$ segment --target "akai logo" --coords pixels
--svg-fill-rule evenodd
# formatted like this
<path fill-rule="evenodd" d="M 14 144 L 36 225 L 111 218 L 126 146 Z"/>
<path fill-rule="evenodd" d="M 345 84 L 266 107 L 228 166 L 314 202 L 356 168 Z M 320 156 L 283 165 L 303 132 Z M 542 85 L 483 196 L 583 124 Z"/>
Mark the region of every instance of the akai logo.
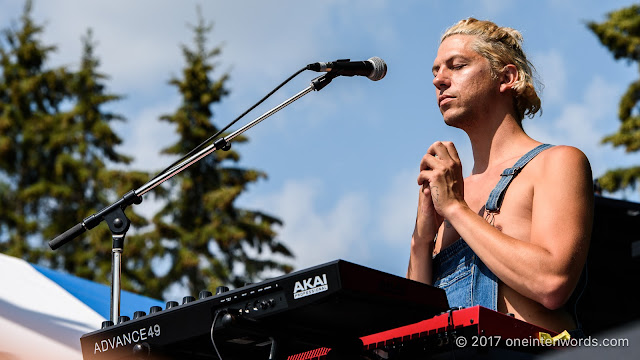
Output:
<path fill-rule="evenodd" d="M 302 281 L 297 281 L 295 284 L 293 293 L 294 299 L 297 299 L 315 294 L 326 291 L 328 290 L 328 286 L 326 274 L 323 274 L 320 276 L 311 277 Z"/>

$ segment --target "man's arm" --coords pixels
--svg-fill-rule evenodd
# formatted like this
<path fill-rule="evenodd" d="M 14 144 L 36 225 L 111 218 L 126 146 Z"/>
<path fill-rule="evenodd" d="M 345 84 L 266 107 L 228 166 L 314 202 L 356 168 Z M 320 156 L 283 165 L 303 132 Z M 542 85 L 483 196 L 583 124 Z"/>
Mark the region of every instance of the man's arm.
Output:
<path fill-rule="evenodd" d="M 443 219 L 435 210 L 432 199 L 431 190 L 428 185 L 421 187 L 418 198 L 418 208 L 415 226 L 412 238 L 410 251 L 409 264 L 407 272 L 407 278 L 425 283 L 431 285 L 433 281 L 432 274 L 432 259 L 434 247 L 434 240 Z"/>
<path fill-rule="evenodd" d="M 590 166 L 583 153 L 572 147 L 558 146 L 547 150 L 535 181 L 532 208 L 531 230 L 529 242 L 516 239 L 503 233 L 489 224 L 468 207 L 459 191 L 449 185 L 453 166 L 445 148 L 436 149 L 438 157 L 427 159 L 428 167 L 436 170 L 421 175 L 424 181 L 428 181 L 431 187 L 437 186 L 441 188 L 438 199 L 434 198 L 435 209 L 450 222 L 465 241 L 499 279 L 517 292 L 538 302 L 550 309 L 557 309 L 566 302 L 575 287 L 586 259 L 592 224 L 593 208 L 593 192 Z M 456 152 L 454 147 L 447 152 Z M 446 144 L 449 149 L 453 144 Z"/>

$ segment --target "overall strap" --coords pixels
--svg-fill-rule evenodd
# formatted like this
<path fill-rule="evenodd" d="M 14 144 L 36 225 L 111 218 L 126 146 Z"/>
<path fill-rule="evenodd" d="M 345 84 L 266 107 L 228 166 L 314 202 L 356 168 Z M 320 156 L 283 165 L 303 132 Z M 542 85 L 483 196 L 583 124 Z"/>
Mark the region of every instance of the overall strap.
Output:
<path fill-rule="evenodd" d="M 499 212 L 504 196 L 509 185 L 513 179 L 522 169 L 530 161 L 541 152 L 553 146 L 549 144 L 542 144 L 533 149 L 520 158 L 514 165 L 513 167 L 505 169 L 502 173 L 499 181 L 495 188 L 491 192 L 485 206 L 485 211 L 495 213 Z"/>

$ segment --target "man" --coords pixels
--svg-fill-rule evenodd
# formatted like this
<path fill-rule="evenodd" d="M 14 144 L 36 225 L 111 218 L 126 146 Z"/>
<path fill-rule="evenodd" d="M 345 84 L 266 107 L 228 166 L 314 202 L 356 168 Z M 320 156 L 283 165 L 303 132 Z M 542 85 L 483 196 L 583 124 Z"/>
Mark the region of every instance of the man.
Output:
<path fill-rule="evenodd" d="M 532 117 L 541 107 L 533 82 L 531 67 L 521 47 L 522 37 L 518 31 L 498 26 L 491 22 L 468 18 L 448 29 L 443 36 L 433 66 L 437 102 L 446 124 L 465 130 L 471 142 L 474 161 L 471 175 L 463 179 L 461 162 L 452 142 L 436 142 L 429 147 L 420 164 L 418 212 L 413 236 L 407 278 L 445 288 L 451 307 L 480 305 L 505 313 L 513 313 L 515 317 L 556 332 L 576 329 L 576 321 L 565 305 L 576 287 L 586 259 L 593 217 L 593 188 L 590 166 L 584 154 L 576 148 L 565 146 L 547 146 L 529 137 L 520 124 L 526 115 Z"/>

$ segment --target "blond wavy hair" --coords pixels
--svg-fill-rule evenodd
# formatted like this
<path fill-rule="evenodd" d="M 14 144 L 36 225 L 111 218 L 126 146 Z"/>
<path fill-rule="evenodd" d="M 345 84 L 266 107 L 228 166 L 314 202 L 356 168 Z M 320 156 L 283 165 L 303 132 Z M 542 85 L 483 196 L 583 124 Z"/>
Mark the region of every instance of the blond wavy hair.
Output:
<path fill-rule="evenodd" d="M 526 116 L 532 118 L 541 108 L 541 102 L 536 90 L 536 80 L 533 73 L 534 67 L 527 58 L 522 47 L 523 38 L 521 33 L 513 28 L 501 27 L 490 21 L 478 20 L 474 18 L 468 18 L 460 21 L 445 31 L 441 38 L 441 43 L 447 38 L 454 35 L 472 35 L 477 37 L 472 46 L 474 50 L 490 61 L 492 77 L 497 78 L 507 64 L 514 64 L 518 71 L 518 79 L 512 88 L 514 92 L 514 105 L 519 122 Z"/>

